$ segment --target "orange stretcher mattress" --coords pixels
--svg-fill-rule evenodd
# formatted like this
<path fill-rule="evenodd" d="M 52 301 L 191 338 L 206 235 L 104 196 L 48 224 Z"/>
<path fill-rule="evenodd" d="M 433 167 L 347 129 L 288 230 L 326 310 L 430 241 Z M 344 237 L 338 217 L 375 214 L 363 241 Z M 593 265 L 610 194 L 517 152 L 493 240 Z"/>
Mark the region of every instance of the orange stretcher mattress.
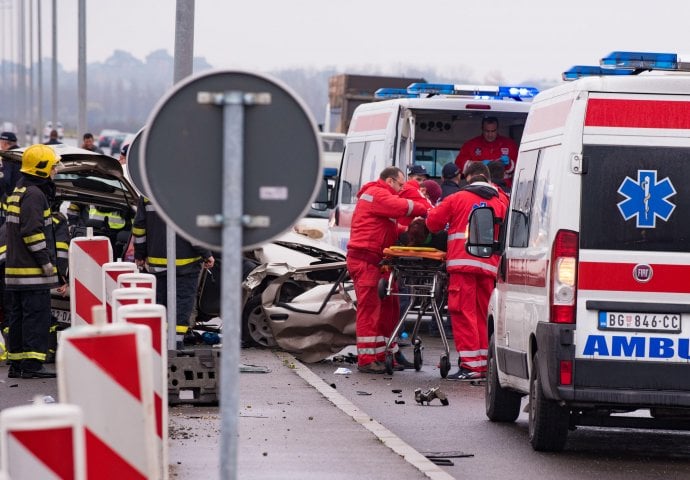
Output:
<path fill-rule="evenodd" d="M 446 256 L 446 252 L 435 248 L 425 247 L 415 247 L 394 246 L 383 249 L 383 253 L 385 257 L 410 257 L 423 258 L 441 261 L 445 261 Z"/>

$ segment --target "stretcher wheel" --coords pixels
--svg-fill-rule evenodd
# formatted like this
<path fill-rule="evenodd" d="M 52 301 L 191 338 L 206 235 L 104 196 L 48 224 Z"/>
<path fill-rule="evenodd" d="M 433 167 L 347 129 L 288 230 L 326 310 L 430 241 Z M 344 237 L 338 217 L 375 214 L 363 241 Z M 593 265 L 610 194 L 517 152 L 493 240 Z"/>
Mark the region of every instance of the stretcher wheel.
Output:
<path fill-rule="evenodd" d="M 388 283 L 386 279 L 382 278 L 380 278 L 378 284 L 378 295 L 380 299 L 384 299 L 387 295 L 387 289 Z"/>
<path fill-rule="evenodd" d="M 386 372 L 389 376 L 393 374 L 393 354 L 389 353 L 387 353 L 385 359 L 385 366 Z"/>
<path fill-rule="evenodd" d="M 444 354 L 440 358 L 440 373 L 442 378 L 446 378 L 451 368 L 451 366 L 450 361 L 448 356 Z"/>
<path fill-rule="evenodd" d="M 413 361 L 414 363 L 414 367 L 416 371 L 420 371 L 423 362 L 421 345 L 417 344 L 416 344 L 414 348 L 414 356 Z"/>

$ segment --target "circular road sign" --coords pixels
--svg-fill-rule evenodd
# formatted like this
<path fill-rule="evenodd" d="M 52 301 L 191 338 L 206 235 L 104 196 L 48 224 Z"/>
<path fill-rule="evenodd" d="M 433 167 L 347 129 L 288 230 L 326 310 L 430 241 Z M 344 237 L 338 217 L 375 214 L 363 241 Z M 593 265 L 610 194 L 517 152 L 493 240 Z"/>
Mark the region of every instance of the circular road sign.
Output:
<path fill-rule="evenodd" d="M 266 76 L 240 71 L 212 71 L 181 81 L 157 104 L 147 122 L 140 151 L 142 176 L 145 189 L 161 216 L 182 236 L 195 243 L 217 251 L 222 247 L 222 227 L 197 226 L 197 215 L 222 215 L 224 131 L 222 105 L 202 104 L 196 100 L 199 92 L 221 93 L 234 92 L 271 94 L 271 102 L 267 105 L 249 105 L 244 107 L 243 146 L 243 215 L 268 219 L 268 227 L 243 227 L 242 246 L 247 249 L 264 244 L 289 229 L 297 219 L 304 215 L 310 206 L 321 180 L 321 148 L 315 123 L 302 101 L 283 84 Z"/>
<path fill-rule="evenodd" d="M 128 177 L 130 181 L 139 192 L 141 194 L 147 195 L 144 188 L 142 173 L 142 158 L 140 149 L 142 144 L 144 127 L 137 132 L 137 133 L 131 142 L 127 154 L 127 160 L 125 166 Z"/>

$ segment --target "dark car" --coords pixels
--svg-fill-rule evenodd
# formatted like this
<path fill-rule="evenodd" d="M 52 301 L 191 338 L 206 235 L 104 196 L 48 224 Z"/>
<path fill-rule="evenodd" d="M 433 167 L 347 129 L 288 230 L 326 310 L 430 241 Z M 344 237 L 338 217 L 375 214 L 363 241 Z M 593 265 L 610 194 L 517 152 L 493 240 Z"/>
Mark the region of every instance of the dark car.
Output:
<path fill-rule="evenodd" d="M 110 155 L 114 156 L 118 155 L 123 144 L 129 133 L 123 133 L 121 132 L 114 135 L 111 140 L 110 145 Z"/>
<path fill-rule="evenodd" d="M 117 130 L 111 129 L 103 129 L 99 134 L 97 142 L 99 148 L 110 148 L 110 144 L 113 138 L 116 134 L 121 133 Z"/>

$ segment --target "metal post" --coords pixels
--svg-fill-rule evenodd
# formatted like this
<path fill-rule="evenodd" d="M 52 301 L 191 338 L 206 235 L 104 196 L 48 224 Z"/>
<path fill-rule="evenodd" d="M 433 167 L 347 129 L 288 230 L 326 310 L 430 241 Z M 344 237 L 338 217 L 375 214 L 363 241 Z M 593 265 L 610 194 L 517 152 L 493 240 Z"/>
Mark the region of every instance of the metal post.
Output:
<path fill-rule="evenodd" d="M 230 92 L 226 97 L 223 114 L 224 138 L 222 179 L 223 183 L 223 200 L 222 261 L 221 284 L 225 286 L 222 297 L 221 308 L 221 316 L 223 320 L 223 339 L 221 355 L 220 405 L 221 413 L 220 479 L 237 479 L 238 454 L 237 419 L 239 408 L 239 386 L 241 302 L 241 290 L 238 286 L 238 280 L 241 276 L 242 251 L 243 173 L 243 143 L 244 109 L 242 92 Z"/>
<path fill-rule="evenodd" d="M 28 23 L 28 32 L 29 42 L 28 40 L 29 50 L 28 56 L 29 64 L 29 70 L 28 109 L 28 116 L 26 129 L 28 126 L 29 132 L 29 145 L 34 143 L 33 133 L 34 119 L 35 121 L 34 112 L 34 91 L 33 58 L 33 0 L 29 0 Z"/>
<path fill-rule="evenodd" d="M 42 0 L 37 0 L 37 33 L 38 53 L 37 51 L 38 59 L 38 66 L 37 75 L 38 89 L 37 122 L 36 128 L 40 143 L 42 138 L 43 118 L 43 86 L 42 63 L 42 13 L 41 6 Z"/>
<path fill-rule="evenodd" d="M 51 90 L 51 97 L 52 101 L 51 106 L 51 120 L 54 127 L 56 126 L 58 111 L 58 107 L 57 103 L 58 99 L 57 65 L 57 0 L 52 0 L 52 59 Z"/>
<path fill-rule="evenodd" d="M 86 119 L 87 95 L 86 34 L 86 0 L 79 0 L 78 5 L 78 113 L 77 132 L 78 138 L 85 133 L 87 128 Z M 52 128 L 56 128 L 55 123 Z"/>
<path fill-rule="evenodd" d="M 177 0 L 176 9 L 175 40 L 174 65 L 174 77 L 173 82 L 177 83 L 193 73 L 193 53 L 194 11 L 195 5 L 193 0 Z M 176 349 L 176 344 L 176 273 L 175 261 L 176 257 L 176 236 L 172 226 L 166 225 L 167 284 L 168 288 L 167 295 L 168 346 L 169 349 Z"/>
<path fill-rule="evenodd" d="M 25 39 L 25 15 L 24 2 L 19 2 L 18 29 L 17 33 L 18 47 L 18 69 L 17 73 L 18 81 L 18 106 L 17 119 L 18 123 L 17 128 L 17 134 L 20 145 L 24 145 L 26 141 L 25 133 L 26 127 L 26 62 Z"/>

